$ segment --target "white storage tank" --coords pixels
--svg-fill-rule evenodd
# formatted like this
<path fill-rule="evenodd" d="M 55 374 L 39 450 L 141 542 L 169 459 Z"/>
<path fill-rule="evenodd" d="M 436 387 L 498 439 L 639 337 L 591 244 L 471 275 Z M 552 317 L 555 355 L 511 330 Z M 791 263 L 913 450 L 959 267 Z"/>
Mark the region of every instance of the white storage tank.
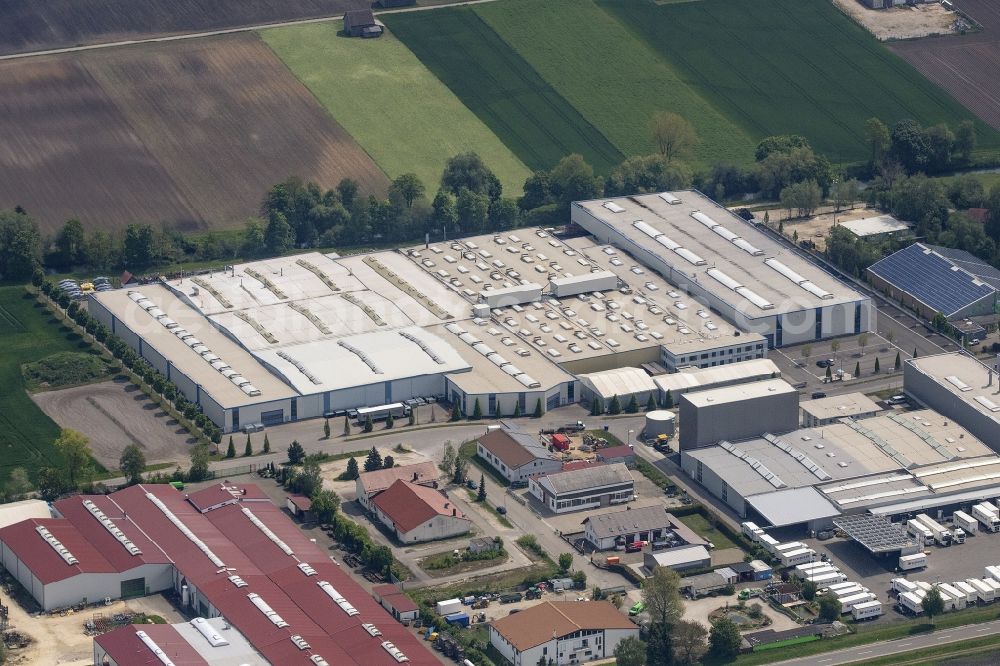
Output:
<path fill-rule="evenodd" d="M 646 438 L 654 438 L 660 435 L 673 436 L 675 432 L 676 415 L 672 412 L 667 410 L 655 410 L 646 413 L 644 431 Z"/>

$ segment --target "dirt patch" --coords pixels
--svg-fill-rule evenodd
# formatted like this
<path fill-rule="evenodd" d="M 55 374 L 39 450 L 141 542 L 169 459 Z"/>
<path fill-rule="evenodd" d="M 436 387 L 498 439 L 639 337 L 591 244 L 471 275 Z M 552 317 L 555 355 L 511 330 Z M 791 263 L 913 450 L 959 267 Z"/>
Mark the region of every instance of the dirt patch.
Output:
<path fill-rule="evenodd" d="M 385 175 L 257 36 L 250 33 L 209 39 L 99 50 L 61 56 L 47 56 L 0 63 L 0 86 L 5 92 L 6 112 L 0 118 L 0 208 L 20 204 L 30 211 L 44 233 L 54 232 L 69 218 L 81 219 L 86 228 L 122 228 L 133 222 L 170 225 L 186 231 L 238 227 L 254 214 L 267 188 L 292 175 L 330 187 L 346 176 L 356 179 L 364 192 L 382 192 L 388 184 Z"/>
<path fill-rule="evenodd" d="M 190 437 L 182 427 L 133 385 L 115 381 L 36 394 L 31 397 L 41 409 L 61 426 L 77 430 L 88 436 L 94 456 L 101 464 L 110 469 L 117 469 L 121 451 L 130 444 L 135 444 L 142 449 L 149 464 L 160 462 L 177 462 L 185 466 L 189 461 Z"/>
<path fill-rule="evenodd" d="M 860 24 L 881 41 L 907 39 L 956 33 L 956 20 L 960 18 L 956 12 L 947 10 L 940 3 L 934 3 L 874 10 L 866 7 L 857 0 L 834 0 L 835 5 L 856 22 Z"/>
<path fill-rule="evenodd" d="M 825 250 L 827 237 L 835 222 L 839 224 L 848 221 L 883 215 L 880 211 L 861 206 L 854 208 L 845 208 L 835 213 L 833 207 L 820 207 L 818 213 L 811 218 L 803 219 L 785 219 L 787 212 L 782 210 L 772 210 L 770 216 L 771 226 L 776 226 L 780 219 L 784 234 L 791 239 L 795 233 L 798 241 L 809 240 L 816 244 L 817 249 L 821 251 Z"/>
<path fill-rule="evenodd" d="M 30 640 L 28 647 L 9 650 L 7 663 L 13 665 L 57 665 L 88 666 L 93 663 L 93 637 L 85 633 L 85 623 L 94 619 L 96 615 L 108 617 L 128 611 L 145 613 L 162 617 L 169 623 L 183 622 L 184 618 L 159 594 L 149 597 L 115 602 L 108 606 L 97 606 L 79 612 L 62 615 L 30 615 L 16 603 L 9 602 L 10 613 L 9 618 L 10 628 L 28 636 Z"/>

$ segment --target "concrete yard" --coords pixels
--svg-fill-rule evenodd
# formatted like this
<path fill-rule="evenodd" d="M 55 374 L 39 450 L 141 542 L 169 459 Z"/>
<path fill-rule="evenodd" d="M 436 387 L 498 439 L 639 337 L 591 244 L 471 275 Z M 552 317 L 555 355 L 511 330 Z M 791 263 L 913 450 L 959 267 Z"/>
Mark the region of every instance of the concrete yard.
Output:
<path fill-rule="evenodd" d="M 879 40 L 887 40 L 910 39 L 935 35 L 955 34 L 954 23 L 958 15 L 953 11 L 948 10 L 938 3 L 933 3 L 876 10 L 869 9 L 856 0 L 834 0 L 834 4 L 842 11 L 855 21 L 860 23 Z"/>

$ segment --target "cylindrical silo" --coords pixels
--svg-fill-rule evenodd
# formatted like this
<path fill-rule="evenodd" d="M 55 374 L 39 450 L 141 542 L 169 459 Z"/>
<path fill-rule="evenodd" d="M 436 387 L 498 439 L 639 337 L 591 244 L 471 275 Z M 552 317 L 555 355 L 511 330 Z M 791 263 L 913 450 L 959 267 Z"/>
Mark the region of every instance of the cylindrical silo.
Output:
<path fill-rule="evenodd" d="M 644 434 L 646 438 L 654 438 L 662 434 L 669 436 L 674 436 L 676 416 L 673 412 L 666 410 L 657 410 L 646 413 Z"/>

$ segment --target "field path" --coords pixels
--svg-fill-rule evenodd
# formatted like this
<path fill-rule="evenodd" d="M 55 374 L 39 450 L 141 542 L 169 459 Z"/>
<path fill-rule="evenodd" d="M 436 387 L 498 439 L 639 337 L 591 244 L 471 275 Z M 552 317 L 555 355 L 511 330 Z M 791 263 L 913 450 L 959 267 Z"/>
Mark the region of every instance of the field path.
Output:
<path fill-rule="evenodd" d="M 122 40 L 81 45 L 0 55 L 0 61 L 11 60 L 47 55 L 55 55 L 136 45 L 177 41 L 248 32 L 253 32 L 273 28 L 337 21 L 343 19 L 343 11 L 334 15 L 304 19 L 298 19 L 279 22 L 265 23 L 205 31 L 197 31 L 133 40 Z M 495 2 L 498 0 L 462 0 L 464 1 L 438 5 L 418 6 L 374 11 L 375 15 L 433 10 L 442 8 Z"/>

